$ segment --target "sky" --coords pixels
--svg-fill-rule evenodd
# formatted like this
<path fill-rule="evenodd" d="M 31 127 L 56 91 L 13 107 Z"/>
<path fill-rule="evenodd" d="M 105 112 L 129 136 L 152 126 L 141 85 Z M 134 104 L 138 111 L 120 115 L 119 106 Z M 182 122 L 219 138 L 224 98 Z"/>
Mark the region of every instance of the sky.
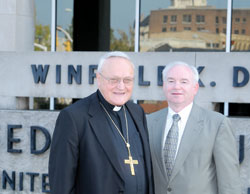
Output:
<path fill-rule="evenodd" d="M 133 26 L 135 15 L 135 0 L 111 0 L 111 27 L 115 30 L 120 29 L 128 33 L 129 29 L 129 26 Z M 73 4 L 74 0 L 57 0 L 58 8 L 58 19 L 57 24 L 66 29 L 71 24 L 73 12 Z M 35 0 L 36 11 L 37 19 L 38 24 L 46 25 L 50 25 L 51 21 L 51 0 Z M 151 10 L 155 10 L 168 8 L 170 4 L 170 0 L 141 0 L 141 13 L 145 16 L 149 15 Z M 214 6 L 217 8 L 227 8 L 227 0 L 207 0 L 207 4 Z M 250 8 L 250 0 L 234 0 L 233 5 L 234 8 Z"/>
<path fill-rule="evenodd" d="M 71 24 L 73 13 L 73 4 L 74 0 L 57 0 L 58 11 L 57 15 L 57 24 L 64 28 L 64 29 L 69 27 L 68 26 Z M 35 0 L 36 20 L 38 24 L 46 25 L 50 25 L 51 23 L 51 0 Z"/>

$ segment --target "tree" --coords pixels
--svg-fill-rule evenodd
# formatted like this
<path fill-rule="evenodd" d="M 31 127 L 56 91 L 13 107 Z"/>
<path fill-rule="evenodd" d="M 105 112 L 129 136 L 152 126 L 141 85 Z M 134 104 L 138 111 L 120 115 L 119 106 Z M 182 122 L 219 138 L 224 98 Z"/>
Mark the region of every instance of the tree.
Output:
<path fill-rule="evenodd" d="M 132 27 L 128 27 L 130 28 L 129 35 L 129 36 L 123 31 L 119 29 L 118 28 L 118 33 L 120 37 L 121 38 L 116 38 L 114 34 L 114 30 L 112 28 L 110 31 L 110 50 L 130 51 L 134 51 L 134 31 Z"/>
<path fill-rule="evenodd" d="M 49 48 L 51 47 L 50 38 L 51 38 L 50 33 L 50 29 L 49 25 L 46 25 L 44 26 L 40 24 L 39 24 L 35 26 L 35 43 L 45 46 L 46 46 L 48 51 L 52 49 Z M 36 47 L 35 46 L 35 51 L 41 51 L 41 49 Z"/>

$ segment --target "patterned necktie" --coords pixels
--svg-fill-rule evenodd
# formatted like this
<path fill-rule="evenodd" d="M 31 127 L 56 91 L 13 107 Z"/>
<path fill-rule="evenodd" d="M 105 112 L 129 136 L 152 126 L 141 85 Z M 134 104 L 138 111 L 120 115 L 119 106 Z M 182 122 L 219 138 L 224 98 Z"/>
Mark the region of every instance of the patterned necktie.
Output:
<path fill-rule="evenodd" d="M 164 158 L 166 170 L 168 178 L 170 178 L 172 171 L 172 169 L 174 165 L 175 157 L 177 149 L 178 139 L 178 130 L 179 132 L 178 124 L 179 119 L 180 121 L 180 117 L 178 114 L 174 114 L 173 117 L 173 122 L 171 127 L 168 133 L 165 143 L 163 151 L 164 153 Z"/>

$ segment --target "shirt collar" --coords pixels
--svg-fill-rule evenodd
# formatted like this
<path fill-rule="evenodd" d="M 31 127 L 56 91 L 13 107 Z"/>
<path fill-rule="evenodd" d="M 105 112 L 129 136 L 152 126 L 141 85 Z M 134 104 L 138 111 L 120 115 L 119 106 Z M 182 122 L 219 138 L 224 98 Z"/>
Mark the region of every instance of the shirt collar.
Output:
<path fill-rule="evenodd" d="M 97 94 L 100 101 L 110 112 L 112 110 L 116 112 L 121 110 L 122 106 L 115 106 L 106 101 L 105 99 L 99 90 L 97 90 Z"/>
<path fill-rule="evenodd" d="M 180 118 L 181 116 L 181 121 L 187 122 L 186 121 L 188 118 L 192 108 L 193 104 L 193 102 L 191 103 L 183 109 L 178 113 L 174 112 L 169 106 L 169 110 L 168 113 L 167 118 L 172 120 L 172 116 L 175 114 L 179 114 Z"/>

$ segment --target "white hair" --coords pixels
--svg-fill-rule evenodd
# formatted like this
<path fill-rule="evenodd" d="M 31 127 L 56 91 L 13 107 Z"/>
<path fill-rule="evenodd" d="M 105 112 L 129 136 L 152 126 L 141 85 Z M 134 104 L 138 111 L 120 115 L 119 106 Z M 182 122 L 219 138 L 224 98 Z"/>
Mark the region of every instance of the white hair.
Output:
<path fill-rule="evenodd" d="M 102 69 L 104 62 L 108 59 L 114 57 L 119 57 L 124 58 L 131 62 L 131 63 L 133 67 L 134 70 L 134 65 L 132 61 L 131 60 L 128 55 L 123 52 L 119 51 L 113 51 L 108 53 L 107 53 L 100 58 L 98 66 L 97 71 L 98 72 L 100 73 Z"/>
<path fill-rule="evenodd" d="M 175 61 L 173 62 L 172 62 L 166 65 L 162 72 L 163 79 L 164 83 L 166 81 L 166 77 L 169 70 L 176 66 L 184 66 L 188 68 L 192 71 L 194 77 L 194 81 L 197 82 L 199 81 L 199 74 L 197 69 L 192 65 L 190 65 L 184 62 L 180 61 Z"/>

